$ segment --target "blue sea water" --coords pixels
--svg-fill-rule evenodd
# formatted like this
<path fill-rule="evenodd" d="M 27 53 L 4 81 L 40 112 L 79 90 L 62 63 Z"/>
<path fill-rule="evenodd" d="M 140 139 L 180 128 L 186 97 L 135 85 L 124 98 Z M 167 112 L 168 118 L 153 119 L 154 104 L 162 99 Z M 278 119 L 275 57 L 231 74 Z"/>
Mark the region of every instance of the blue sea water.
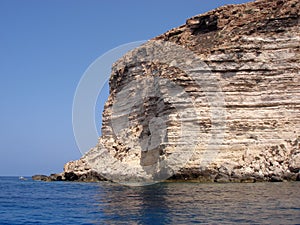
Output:
<path fill-rule="evenodd" d="M 15 177 L 0 177 L 0 224 L 191 224 L 195 223 L 208 224 L 300 224 L 300 182 L 282 183 L 224 184 L 179 183 L 162 183 L 150 186 L 136 187 L 130 187 L 108 182 L 96 183 L 50 182 L 33 181 L 29 178 L 25 182 Z"/>

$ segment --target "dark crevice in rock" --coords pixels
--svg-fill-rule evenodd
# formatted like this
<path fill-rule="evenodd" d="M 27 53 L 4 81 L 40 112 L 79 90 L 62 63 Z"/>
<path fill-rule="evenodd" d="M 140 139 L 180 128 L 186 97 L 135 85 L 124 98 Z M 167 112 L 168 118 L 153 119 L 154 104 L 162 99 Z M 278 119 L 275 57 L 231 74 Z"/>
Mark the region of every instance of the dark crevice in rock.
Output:
<path fill-rule="evenodd" d="M 187 23 L 187 27 L 192 31 L 190 32 L 194 35 L 197 35 L 206 33 L 217 30 L 218 28 L 218 17 L 213 15 L 207 15 L 205 16 L 199 17 L 195 17 L 191 19 L 187 20 L 186 25 Z"/>

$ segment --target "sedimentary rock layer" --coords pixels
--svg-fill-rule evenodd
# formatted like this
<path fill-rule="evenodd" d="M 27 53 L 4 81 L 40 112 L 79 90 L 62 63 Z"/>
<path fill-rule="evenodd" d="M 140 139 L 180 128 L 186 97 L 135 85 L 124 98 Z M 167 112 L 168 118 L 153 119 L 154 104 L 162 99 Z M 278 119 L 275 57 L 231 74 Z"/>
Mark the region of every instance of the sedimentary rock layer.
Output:
<path fill-rule="evenodd" d="M 157 180 L 166 178 L 175 179 L 224 182 L 233 181 L 275 181 L 299 179 L 300 159 L 300 102 L 299 45 L 300 41 L 299 28 L 299 0 L 261 0 L 240 5 L 228 5 L 187 20 L 185 24 L 155 38 L 139 48 L 127 54 L 113 65 L 110 81 L 110 94 L 103 113 L 102 135 L 97 146 L 91 150 L 79 160 L 67 163 L 64 169 L 65 173 L 72 172 L 79 175 L 94 171 L 109 179 L 123 182 L 134 178 L 138 181 Z M 173 55 L 167 50 L 162 52 L 163 56 L 157 56 L 159 47 L 173 51 Z M 198 69 L 193 66 L 200 59 L 202 63 Z"/>

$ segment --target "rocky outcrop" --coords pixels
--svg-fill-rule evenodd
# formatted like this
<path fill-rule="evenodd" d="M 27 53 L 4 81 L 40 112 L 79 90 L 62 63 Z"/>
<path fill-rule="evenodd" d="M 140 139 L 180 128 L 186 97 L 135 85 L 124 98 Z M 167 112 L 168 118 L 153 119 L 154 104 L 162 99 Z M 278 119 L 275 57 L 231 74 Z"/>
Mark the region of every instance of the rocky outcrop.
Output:
<path fill-rule="evenodd" d="M 72 172 L 65 172 L 57 174 L 51 174 L 50 176 L 42 175 L 36 175 L 32 176 L 32 180 L 39 181 L 48 181 L 46 182 L 55 181 L 68 181 L 87 182 L 93 182 L 106 181 L 108 180 L 96 172 L 94 171 L 92 171 L 86 172 L 82 174 L 71 171 Z"/>
<path fill-rule="evenodd" d="M 127 54 L 113 65 L 110 81 L 110 94 L 103 113 L 102 135 L 96 147 L 92 149 L 79 160 L 67 163 L 63 173 L 74 173 L 81 176 L 91 172 L 118 182 L 132 181 L 137 182 L 157 181 L 165 179 L 209 181 L 214 182 L 242 182 L 299 180 L 300 158 L 300 102 L 299 45 L 300 41 L 299 28 L 299 0 L 261 0 L 241 5 L 228 5 L 187 20 L 186 24 L 171 30 Z"/>

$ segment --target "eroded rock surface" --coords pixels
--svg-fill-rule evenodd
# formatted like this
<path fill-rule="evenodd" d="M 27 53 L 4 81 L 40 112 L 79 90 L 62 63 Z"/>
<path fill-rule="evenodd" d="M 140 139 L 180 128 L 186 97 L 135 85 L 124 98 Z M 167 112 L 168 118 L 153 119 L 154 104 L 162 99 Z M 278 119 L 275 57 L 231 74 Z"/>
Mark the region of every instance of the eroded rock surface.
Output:
<path fill-rule="evenodd" d="M 241 5 L 228 5 L 187 20 L 185 25 L 173 29 L 155 38 L 139 48 L 127 54 L 113 65 L 110 81 L 110 94 L 103 113 L 102 135 L 97 146 L 92 149 L 79 160 L 67 163 L 63 173 L 73 173 L 80 176 L 93 172 L 111 180 L 123 182 L 133 179 L 137 181 L 157 180 L 171 176 L 171 179 L 206 181 L 217 182 L 246 182 L 295 180 L 299 179 L 300 160 L 300 101 L 299 46 L 300 42 L 299 23 L 299 0 L 261 0 Z M 197 77 L 192 77 L 178 65 L 192 65 L 195 61 L 189 53 L 180 52 L 170 64 L 167 59 L 149 60 L 148 55 L 154 54 L 150 42 L 169 42 L 182 48 L 198 56 L 209 68 L 209 73 L 196 71 Z M 212 117 L 212 107 L 222 107 L 222 113 L 217 117 Z M 222 103 L 214 105 L 216 99 L 223 99 Z"/>

